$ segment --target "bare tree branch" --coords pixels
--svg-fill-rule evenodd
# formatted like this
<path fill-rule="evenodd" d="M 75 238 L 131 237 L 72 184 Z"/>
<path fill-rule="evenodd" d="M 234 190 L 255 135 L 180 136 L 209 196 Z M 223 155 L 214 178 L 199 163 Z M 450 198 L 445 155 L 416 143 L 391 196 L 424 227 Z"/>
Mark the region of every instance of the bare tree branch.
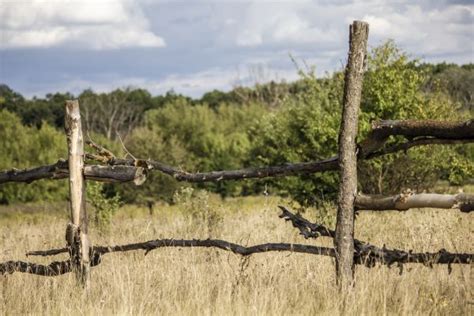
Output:
<path fill-rule="evenodd" d="M 59 248 L 46 250 L 32 251 L 26 253 L 26 256 L 44 256 L 42 257 L 58 255 L 64 253 L 68 253 L 69 251 L 70 250 L 66 247 L 62 248 Z"/>
<path fill-rule="evenodd" d="M 285 243 L 268 243 L 256 245 L 248 247 L 222 240 L 212 239 L 200 240 L 196 239 L 188 240 L 162 239 L 158 239 L 145 242 L 118 246 L 104 247 L 94 247 L 94 251 L 103 254 L 113 252 L 121 252 L 135 250 L 145 250 L 147 254 L 151 250 L 164 247 L 213 247 L 232 252 L 243 256 L 247 256 L 252 254 L 273 251 L 286 251 L 328 256 L 334 256 L 334 250 L 331 248 L 320 247 L 308 245 Z"/>
<path fill-rule="evenodd" d="M 366 139 L 359 144 L 359 158 L 366 158 L 371 154 L 381 149 L 390 136 L 403 136 L 409 140 L 412 140 L 417 137 L 438 139 L 438 144 L 443 143 L 442 140 L 466 140 L 466 142 L 472 142 L 474 139 L 474 119 L 461 122 L 440 121 L 430 120 L 389 120 L 376 122 L 372 125 L 372 129 Z M 425 144 L 421 143 L 411 142 L 411 147 Z"/>
<path fill-rule="evenodd" d="M 179 181 L 196 182 L 207 182 L 256 178 L 290 176 L 298 174 L 307 174 L 338 170 L 338 156 L 331 158 L 319 161 L 292 163 L 275 166 L 248 168 L 236 170 L 190 173 L 157 161 L 141 159 L 123 159 L 113 158 L 107 159 L 108 166 L 100 166 L 86 165 L 85 170 L 86 178 L 107 182 L 117 182 L 134 181 L 135 177 L 120 175 L 126 169 L 118 169 L 118 166 L 141 167 L 145 170 L 157 170 L 173 177 Z M 367 140 L 359 144 L 359 159 L 368 159 L 399 151 L 406 150 L 416 146 L 435 144 L 470 143 L 474 142 L 474 125 L 473 120 L 462 122 L 439 122 L 443 127 L 446 123 L 460 133 L 456 136 L 447 131 L 444 137 L 421 140 L 413 140 L 400 145 L 395 145 L 385 150 L 381 148 L 388 138 L 383 138 L 380 145 L 380 136 L 369 136 Z M 0 172 L 0 184 L 10 182 L 30 182 L 45 178 L 54 179 L 59 179 L 67 177 L 67 161 L 61 160 L 55 164 L 24 170 L 13 169 Z M 437 130 L 433 126 L 427 134 L 443 135 L 440 131 L 433 133 Z M 383 137 L 389 132 L 398 132 L 398 129 L 391 130 L 387 128 L 383 129 Z M 412 134 L 417 135 L 421 132 L 416 128 L 417 133 Z M 408 134 L 405 127 L 403 135 Z M 94 158 L 94 155 L 88 155 L 88 158 Z M 105 174 L 97 174 L 99 170 Z M 403 121 L 389 121 L 394 123 Z M 387 124 L 382 121 L 383 127 Z M 103 158 L 98 160 L 104 162 Z M 375 140 L 369 137 L 375 137 Z"/>
<path fill-rule="evenodd" d="M 0 264 L 0 275 L 7 274 L 11 274 L 15 272 L 20 272 L 34 274 L 44 276 L 56 276 L 71 272 L 72 272 L 72 263 L 68 260 L 66 261 L 54 261 L 48 265 L 44 265 L 26 262 L 20 261 L 8 261 Z"/>
<path fill-rule="evenodd" d="M 166 247 L 211 247 L 220 249 L 244 256 L 248 256 L 253 254 L 274 251 L 285 251 L 335 257 L 334 249 L 330 248 L 307 245 L 286 243 L 267 243 L 248 247 L 222 240 L 213 239 L 199 240 L 195 239 L 191 240 L 158 239 L 139 243 L 114 246 L 93 246 L 90 252 L 91 256 L 91 267 L 100 264 L 102 255 L 107 253 L 116 252 L 123 252 L 137 250 L 146 250 L 145 254 L 154 249 Z M 30 273 L 45 276 L 56 276 L 73 271 L 70 261 L 53 262 L 48 265 L 42 265 L 20 261 L 9 261 L 4 263 L 0 263 L 0 274 L 10 274 L 16 272 Z M 68 248 L 60 248 L 43 251 L 34 251 L 27 253 L 27 255 L 36 256 L 46 256 L 55 255 L 68 252 Z"/>
<path fill-rule="evenodd" d="M 244 256 L 248 256 L 253 254 L 274 251 L 285 251 L 327 256 L 335 258 L 335 249 L 308 245 L 285 243 L 268 243 L 248 247 L 222 240 L 211 239 L 203 240 L 191 239 L 193 240 L 158 239 L 144 242 L 113 246 L 94 246 L 91 251 L 91 266 L 100 264 L 102 255 L 113 252 L 123 252 L 137 250 L 145 250 L 145 254 L 154 249 L 166 247 L 210 247 L 232 252 Z M 416 253 L 396 249 L 380 248 L 356 239 L 354 243 L 354 263 L 372 268 L 376 263 L 390 266 L 395 263 L 401 267 L 405 263 L 420 263 L 430 266 L 434 264 L 448 264 L 448 268 L 452 264 L 470 264 L 474 258 L 474 254 L 464 253 L 450 253 L 443 249 L 437 252 Z M 317 238 L 321 236 L 334 238 L 335 231 L 318 224 L 310 222 L 299 215 L 294 214 L 284 207 L 278 206 L 282 211 L 281 218 L 292 222 L 293 226 L 299 229 L 301 234 L 306 238 Z M 10 261 L 0 264 L 0 273 L 26 272 L 42 275 L 57 275 L 70 272 L 64 262 L 58 265 L 61 269 L 56 268 L 58 263 L 52 262 L 53 268 L 46 268 L 50 266 L 42 266 L 35 270 L 36 265 L 27 263 Z M 27 252 L 27 256 L 50 256 L 68 252 L 68 247 L 48 250 Z"/>
<path fill-rule="evenodd" d="M 11 182 L 23 182 L 30 183 L 37 180 L 44 179 L 63 179 L 69 177 L 68 164 L 67 160 L 60 159 L 54 164 L 28 169 L 19 170 L 14 168 L 6 171 L 0 172 L 0 184 Z M 85 165 L 84 171 L 85 179 L 106 182 L 128 182 L 133 181 L 137 183 L 143 183 L 146 177 L 146 171 L 141 167 L 121 165 L 113 166 L 91 165 Z"/>
<path fill-rule="evenodd" d="M 380 138 L 381 137 L 388 137 L 394 135 L 399 135 L 407 137 L 428 137 L 426 136 L 441 138 L 453 139 L 474 138 L 474 120 L 471 119 L 463 122 L 453 121 L 423 120 L 384 120 L 375 122 L 372 127 L 372 137 Z"/>
<path fill-rule="evenodd" d="M 55 261 L 47 265 L 37 264 L 28 262 L 20 261 L 8 261 L 0 264 L 0 275 L 11 274 L 15 272 L 19 272 L 33 274 L 43 276 L 57 276 L 68 273 L 73 271 L 73 266 L 70 260 L 64 261 Z M 99 253 L 90 253 L 90 264 L 92 267 L 97 265 L 101 263 L 101 257 Z M 68 252 L 68 248 L 61 248 L 59 253 Z"/>
<path fill-rule="evenodd" d="M 414 147 L 430 145 L 449 145 L 473 143 L 474 139 L 459 139 L 437 138 L 430 138 L 425 137 L 419 138 L 413 140 L 398 144 L 393 145 L 386 148 L 381 149 L 368 154 L 363 158 L 370 159 L 397 152 L 402 151 L 406 152 L 408 150 Z"/>
<path fill-rule="evenodd" d="M 111 246 L 94 246 L 92 252 L 100 255 L 113 252 L 123 252 L 137 250 L 145 250 L 147 254 L 151 250 L 164 247 L 213 247 L 228 251 L 245 256 L 257 253 L 272 251 L 287 251 L 332 256 L 334 251 L 330 248 L 318 247 L 307 245 L 284 243 L 267 243 L 248 247 L 222 240 L 212 239 L 200 240 L 196 239 L 188 240 L 166 239 L 158 239 L 144 242 L 123 245 Z M 69 252 L 67 247 L 55 249 L 27 252 L 26 256 L 51 256 Z"/>
<path fill-rule="evenodd" d="M 380 248 L 370 244 L 354 239 L 354 264 L 362 264 L 368 267 L 372 267 L 379 263 L 390 266 L 395 263 L 400 265 L 406 263 L 422 263 L 430 266 L 434 264 L 447 264 L 449 265 L 457 263 L 462 264 L 470 264 L 474 258 L 474 254 L 462 253 L 450 253 L 443 249 L 437 252 L 415 253 L 411 251 L 407 251 L 396 249 L 389 249 L 385 247 Z M 321 225 L 310 222 L 299 215 L 294 214 L 284 207 L 278 206 L 282 211 L 280 217 L 288 221 L 291 221 L 294 227 L 300 230 L 300 233 L 306 238 L 317 238 L 321 236 L 334 238 L 336 232 Z"/>

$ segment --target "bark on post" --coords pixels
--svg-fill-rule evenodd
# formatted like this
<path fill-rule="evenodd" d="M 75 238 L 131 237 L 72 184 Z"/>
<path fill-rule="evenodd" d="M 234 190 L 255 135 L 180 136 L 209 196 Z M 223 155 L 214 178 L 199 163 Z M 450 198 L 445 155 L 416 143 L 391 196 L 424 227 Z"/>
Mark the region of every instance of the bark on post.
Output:
<path fill-rule="evenodd" d="M 336 251 L 336 270 L 338 283 L 343 289 L 353 284 L 354 260 L 354 205 L 357 189 L 357 164 L 356 141 L 359 108 L 360 104 L 364 69 L 364 62 L 366 54 L 368 34 L 369 27 L 367 23 L 359 21 L 355 21 L 350 27 L 350 33 L 348 61 L 345 71 L 345 83 L 343 101 L 343 109 L 341 125 L 339 136 L 339 156 L 340 182 L 338 198 L 338 204 L 335 245 Z"/>
<path fill-rule="evenodd" d="M 65 129 L 67 137 L 68 151 L 69 180 L 70 194 L 71 222 L 67 225 L 66 238 L 70 254 L 72 266 L 75 271 L 77 277 L 83 286 L 88 287 L 90 280 L 90 260 L 89 251 L 90 247 L 88 237 L 88 220 L 86 211 L 84 170 L 84 149 L 79 102 L 75 100 L 73 101 L 66 101 Z"/>

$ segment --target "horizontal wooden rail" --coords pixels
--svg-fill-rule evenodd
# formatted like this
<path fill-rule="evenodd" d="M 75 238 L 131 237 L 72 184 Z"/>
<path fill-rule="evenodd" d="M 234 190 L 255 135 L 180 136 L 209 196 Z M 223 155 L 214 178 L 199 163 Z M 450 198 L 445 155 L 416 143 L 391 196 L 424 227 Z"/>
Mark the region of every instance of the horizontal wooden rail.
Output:
<path fill-rule="evenodd" d="M 21 182 L 30 183 L 37 180 L 46 179 L 63 179 L 68 178 L 69 174 L 68 167 L 68 161 L 60 158 L 56 163 L 48 165 L 22 170 L 13 168 L 11 170 L 0 172 L 0 184 L 11 182 Z M 107 182 L 129 182 L 133 181 L 137 184 L 141 184 L 146 178 L 146 173 L 144 169 L 140 167 L 121 165 L 114 166 L 100 165 L 86 165 L 84 168 L 84 174 L 86 179 Z"/>
<path fill-rule="evenodd" d="M 98 151 L 98 155 L 87 155 L 88 157 L 108 164 L 109 165 L 86 165 L 84 170 L 86 179 L 108 182 L 124 182 L 133 181 L 137 184 L 141 184 L 146 178 L 146 173 L 153 170 L 162 172 L 173 177 L 179 181 L 196 182 L 211 182 L 227 180 L 289 176 L 300 174 L 307 174 L 338 170 L 338 156 L 320 161 L 289 163 L 283 165 L 232 170 L 191 173 L 158 161 L 139 159 L 118 159 L 107 150 L 93 143 L 88 142 L 94 149 Z M 459 122 L 452 122 L 430 121 L 430 125 L 423 121 L 383 121 L 373 125 L 373 129 L 368 138 L 359 144 L 359 159 L 370 159 L 419 146 L 438 144 L 457 144 L 474 142 L 474 120 Z M 67 161 L 61 159 L 55 164 L 22 170 L 14 169 L 0 172 L 0 184 L 10 182 L 23 182 L 27 183 L 41 179 L 61 179 L 68 176 Z M 408 141 L 383 148 L 390 135 L 402 135 L 410 138 Z M 453 128 L 457 133 L 450 131 L 448 127 Z M 422 137 L 415 139 L 411 137 Z"/>
<path fill-rule="evenodd" d="M 377 211 L 395 210 L 404 211 L 414 208 L 427 208 L 450 209 L 458 209 L 462 212 L 469 212 L 474 211 L 474 194 L 459 193 L 453 195 L 445 194 L 425 193 L 415 194 L 408 192 L 397 195 L 391 196 L 371 195 L 357 194 L 355 204 L 358 211 L 370 210 Z"/>
<path fill-rule="evenodd" d="M 251 246 L 245 246 L 223 240 L 211 239 L 202 240 L 194 239 L 188 240 L 166 239 L 157 239 L 144 242 L 113 246 L 93 246 L 90 252 L 91 267 L 100 264 L 104 254 L 115 252 L 124 252 L 138 250 L 144 250 L 146 254 L 155 249 L 167 247 L 210 247 L 232 252 L 239 255 L 246 256 L 259 253 L 268 252 L 282 251 L 335 257 L 335 250 L 331 248 L 300 244 L 286 243 L 268 243 Z M 464 253 L 451 253 L 443 249 L 437 252 L 417 253 L 395 249 L 381 248 L 355 239 L 354 263 L 373 268 L 377 263 L 389 266 L 397 263 L 401 269 L 404 263 L 420 263 L 430 266 L 434 264 L 447 264 L 450 270 L 451 264 L 470 264 L 474 258 L 474 254 Z M 20 272 L 46 276 L 58 276 L 72 271 L 72 266 L 69 261 L 55 261 L 48 265 L 44 265 L 20 261 L 8 261 L 0 264 L 0 274 L 8 274 L 16 272 Z M 280 206 L 282 213 L 280 217 L 291 222 L 305 238 L 334 237 L 336 232 L 324 226 L 309 221 L 299 215 L 290 212 L 287 208 Z M 28 252 L 27 256 L 51 256 L 69 252 L 67 248 L 54 249 Z"/>

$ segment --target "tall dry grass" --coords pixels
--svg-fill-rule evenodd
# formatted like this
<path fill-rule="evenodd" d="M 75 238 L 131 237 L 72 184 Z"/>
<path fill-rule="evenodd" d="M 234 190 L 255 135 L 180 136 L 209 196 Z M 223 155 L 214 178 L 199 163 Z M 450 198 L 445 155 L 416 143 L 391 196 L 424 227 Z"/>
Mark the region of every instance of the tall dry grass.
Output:
<path fill-rule="evenodd" d="M 397 268 L 378 267 L 374 268 L 357 267 L 355 288 L 348 296 L 347 305 L 343 307 L 336 287 L 333 260 L 329 258 L 303 254 L 281 253 L 259 254 L 246 258 L 216 249 L 164 248 L 152 251 L 146 256 L 141 252 L 106 254 L 101 265 L 93 268 L 91 288 L 89 294 L 79 294 L 73 274 L 56 277 L 43 277 L 17 273 L 0 279 L 0 314 L 91 315 L 131 314 L 136 315 L 329 315 L 345 314 L 354 315 L 472 315 L 471 266 L 454 266 L 450 275 L 446 266 L 430 268 L 420 265 L 406 265 L 402 275 Z M 222 201 L 205 197 L 176 206 L 159 206 L 152 217 L 145 209 L 129 206 L 123 207 L 115 218 L 109 232 L 101 234 L 92 231 L 92 240 L 97 244 L 118 244 L 160 238 L 219 238 L 247 245 L 272 241 L 332 245 L 330 240 L 305 241 L 290 224 L 278 218 L 277 198 L 253 198 Z M 413 210 L 405 213 L 389 212 L 384 214 L 362 213 L 357 217 L 356 230 L 357 238 L 381 245 L 419 251 L 436 251 L 444 247 L 447 251 L 473 252 L 472 227 L 472 215 L 450 210 Z M 44 205 L 44 210 L 22 212 L 22 207 L 0 209 L 0 261 L 15 259 L 48 262 L 54 258 L 25 258 L 24 251 L 63 246 L 67 215 L 65 211 L 52 211 Z M 315 212 L 307 212 L 307 217 L 315 220 Z"/>

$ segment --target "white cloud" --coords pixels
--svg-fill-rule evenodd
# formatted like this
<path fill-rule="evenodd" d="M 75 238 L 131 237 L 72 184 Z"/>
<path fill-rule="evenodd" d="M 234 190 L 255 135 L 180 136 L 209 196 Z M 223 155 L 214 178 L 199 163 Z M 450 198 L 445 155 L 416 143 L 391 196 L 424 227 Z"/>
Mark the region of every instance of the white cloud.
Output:
<path fill-rule="evenodd" d="M 381 0 L 363 1 L 317 1 L 273 2 L 253 0 L 246 7 L 239 24 L 234 31 L 235 44 L 239 46 L 256 47 L 262 50 L 276 46 L 292 47 L 296 50 L 314 45 L 315 49 L 331 50 L 337 48 L 343 55 L 347 38 L 347 26 L 354 20 L 364 20 L 370 23 L 369 42 L 377 44 L 388 39 L 393 39 L 405 49 L 418 56 L 439 56 L 449 54 L 453 56 L 459 56 L 464 61 L 472 60 L 474 53 L 472 44 L 474 25 L 474 6 L 470 4 L 454 4 L 440 2 L 436 5 L 428 1 L 420 1 L 416 2 L 405 0 L 390 2 Z"/>
<path fill-rule="evenodd" d="M 166 45 L 164 39 L 154 34 L 150 29 L 149 23 L 138 4 L 130 0 L 41 0 L 21 1 L 3 1 L 0 10 L 0 48 L 6 49 L 15 48 L 44 48 L 62 45 L 67 45 L 84 49 L 114 49 L 126 47 L 162 47 Z"/>
<path fill-rule="evenodd" d="M 252 4 L 248 5 L 242 23 L 238 24 L 239 29 L 236 34 L 236 44 L 240 46 L 255 46 L 269 44 L 319 43 L 333 42 L 338 33 L 333 30 L 327 29 L 320 23 L 321 19 L 316 15 L 311 16 L 306 10 L 309 9 L 314 10 L 314 4 L 308 1 L 280 2 L 254 1 Z"/>

